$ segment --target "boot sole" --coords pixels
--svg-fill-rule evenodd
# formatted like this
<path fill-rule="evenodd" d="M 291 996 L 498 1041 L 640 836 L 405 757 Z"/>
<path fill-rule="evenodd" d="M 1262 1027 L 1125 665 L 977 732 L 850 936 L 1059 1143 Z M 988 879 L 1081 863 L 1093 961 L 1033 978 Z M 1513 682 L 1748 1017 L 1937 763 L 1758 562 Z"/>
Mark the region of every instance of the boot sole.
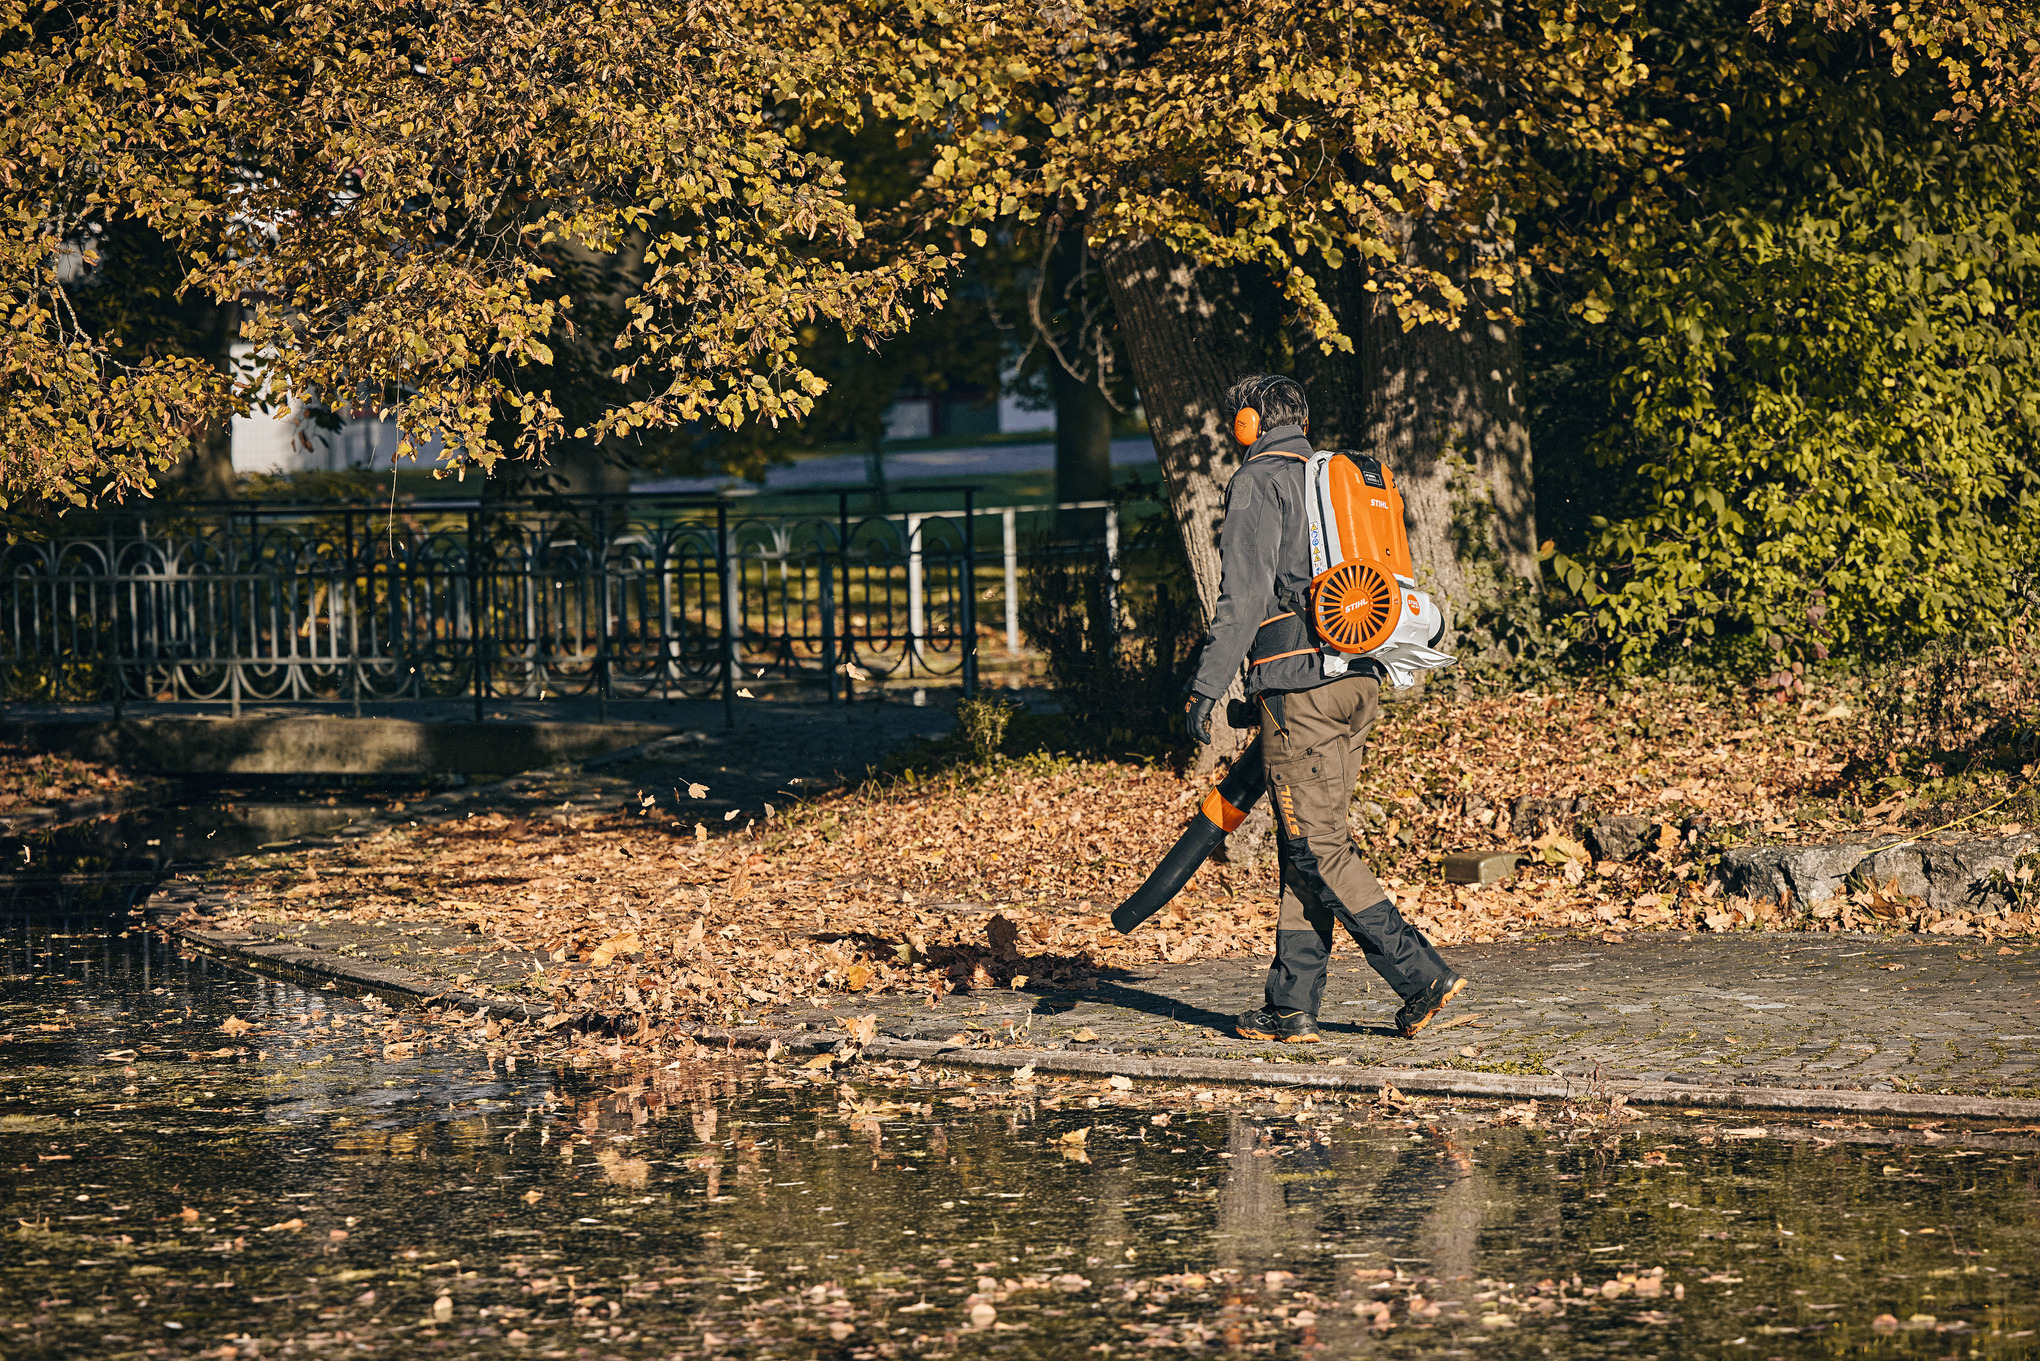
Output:
<path fill-rule="evenodd" d="M 1295 1044 L 1300 1043 L 1321 1043 L 1322 1036 L 1317 1035 L 1282 1037 L 1271 1032 L 1237 1028 L 1235 1034 L 1238 1038 Z"/>
<path fill-rule="evenodd" d="M 1467 987 L 1467 980 L 1460 977 L 1448 990 L 1435 1006 L 1422 1017 L 1401 1033 L 1404 1038 L 1412 1038 L 1424 1029 L 1447 1004 Z"/>

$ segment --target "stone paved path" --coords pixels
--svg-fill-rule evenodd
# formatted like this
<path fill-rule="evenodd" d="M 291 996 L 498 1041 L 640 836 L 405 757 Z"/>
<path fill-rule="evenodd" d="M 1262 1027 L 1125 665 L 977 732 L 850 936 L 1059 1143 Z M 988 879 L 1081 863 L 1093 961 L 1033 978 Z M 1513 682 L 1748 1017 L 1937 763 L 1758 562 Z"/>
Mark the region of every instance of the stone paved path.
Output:
<path fill-rule="evenodd" d="M 1230 1037 L 1229 1018 L 1260 1001 L 1264 963 L 1247 959 L 1200 962 L 1103 980 L 1088 993 L 953 995 L 931 1010 L 923 999 L 859 998 L 789 1018 L 811 1025 L 833 1025 L 838 1016 L 878 1013 L 881 1032 L 904 1038 L 948 1039 L 959 1033 L 1029 1046 L 1364 1065 L 1445 1066 L 1483 1072 L 1591 1074 L 1598 1065 L 1608 1076 L 1701 1084 L 1920 1090 L 2040 1097 L 2040 948 L 2006 956 L 1993 946 L 1915 937 L 1844 935 L 1664 936 L 1611 943 L 1555 942 L 1464 947 L 1447 956 L 1473 984 L 1422 1036 L 1407 1042 L 1390 1031 L 1396 1000 L 1355 956 L 1337 956 L 1322 1016 L 1326 1042 L 1314 1047 L 1253 1044 Z"/>

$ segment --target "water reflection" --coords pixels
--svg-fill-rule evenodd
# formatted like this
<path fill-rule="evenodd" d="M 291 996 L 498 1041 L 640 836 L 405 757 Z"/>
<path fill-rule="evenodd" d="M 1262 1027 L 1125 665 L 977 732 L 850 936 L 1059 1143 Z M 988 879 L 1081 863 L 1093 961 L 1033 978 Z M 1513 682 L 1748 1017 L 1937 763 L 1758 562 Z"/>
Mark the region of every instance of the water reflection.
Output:
<path fill-rule="evenodd" d="M 1715 1116 L 1657 1118 L 1605 1129 L 1552 1113 L 1437 1102 L 1368 1107 L 1071 1083 L 990 1083 L 922 1070 L 763 1069 L 693 1050 L 620 1074 L 589 1046 L 541 1057 L 479 1020 L 439 1029 L 339 995 L 237 974 L 146 938 L 58 927 L 10 931 L 0 958 L 0 1164 L 12 1169 L 0 1213 L 0 1355 L 415 1355 L 910 1357 L 1109 1357 L 1124 1351 L 1293 1355 L 1624 1355 L 2032 1355 L 2035 1317 L 2035 1131 L 1745 1125 Z"/>

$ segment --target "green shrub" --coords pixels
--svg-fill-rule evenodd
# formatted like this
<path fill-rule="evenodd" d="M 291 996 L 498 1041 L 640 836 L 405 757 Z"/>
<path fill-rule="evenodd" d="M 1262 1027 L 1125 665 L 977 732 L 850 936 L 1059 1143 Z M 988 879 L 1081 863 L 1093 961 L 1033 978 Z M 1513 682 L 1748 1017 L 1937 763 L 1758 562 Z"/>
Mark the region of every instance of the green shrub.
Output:
<path fill-rule="evenodd" d="M 2030 190 L 2040 166 L 2040 136 L 2007 123 L 1958 134 L 1934 120 L 1935 73 L 1898 77 L 1823 42 L 1712 48 L 1694 39 L 1695 59 L 1724 61 L 1721 115 L 1695 110 L 1704 149 L 1679 191 L 1689 207 L 1667 220 L 1637 224 L 1620 268 L 1571 299 L 1579 326 L 1539 337 L 1549 406 L 1547 428 L 1583 438 L 1584 460 L 1540 478 L 1540 502 L 1562 541 L 1551 563 L 1584 638 L 1631 667 L 1696 647 L 1745 668 L 1768 660 L 1788 687 L 1792 669 L 1835 653 L 1882 656 L 1953 634 L 1996 636 L 2018 568 L 2040 557 L 2040 465 L 2033 437 L 2040 404 L 2040 200 Z"/>

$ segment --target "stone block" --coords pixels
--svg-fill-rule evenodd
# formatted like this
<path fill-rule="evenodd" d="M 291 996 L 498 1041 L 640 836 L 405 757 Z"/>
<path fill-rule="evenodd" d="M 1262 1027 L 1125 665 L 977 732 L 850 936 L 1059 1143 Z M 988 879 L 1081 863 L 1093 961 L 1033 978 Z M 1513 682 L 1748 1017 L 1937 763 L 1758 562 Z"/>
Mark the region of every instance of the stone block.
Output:
<path fill-rule="evenodd" d="M 1586 844 L 1596 860 L 1627 861 L 1641 857 L 1649 848 L 1650 823 L 1646 818 L 1630 816 L 1614 816 L 1600 818 L 1586 832 Z"/>
<path fill-rule="evenodd" d="M 1520 853 L 1491 851 L 1487 852 L 1467 852 L 1448 854 L 1443 858 L 1442 865 L 1445 881 L 1451 883 L 1485 885 L 1504 881 L 1513 876 L 1523 857 Z"/>
<path fill-rule="evenodd" d="M 2001 913 L 2010 909 L 2010 902 L 1990 885 L 1994 873 L 2014 874 L 2020 857 L 2040 851 L 2040 833 L 2021 833 L 1998 838 L 1982 838 L 1949 843 L 1919 842 L 1887 847 L 1864 859 L 1851 877 L 1853 885 L 1895 885 L 1899 894 L 1924 900 L 1935 911 Z"/>
<path fill-rule="evenodd" d="M 2008 836 L 1942 843 L 1926 841 L 1874 847 L 1851 844 L 1801 847 L 1742 847 L 1725 852 L 1721 864 L 1722 887 L 1731 894 L 1776 901 L 1788 887 L 1795 901 L 1811 905 L 1856 888 L 1885 885 L 1901 897 L 1917 899 L 1936 911 L 2002 913 L 2012 906 L 2003 894 L 1994 891 L 1989 881 L 1996 872 L 2015 873 L 2020 857 L 2040 852 L 2040 833 L 2026 832 Z"/>
<path fill-rule="evenodd" d="M 1922 847 L 1917 844 L 1902 844 L 1878 850 L 1864 858 L 1849 875 L 1848 886 L 1851 890 L 1874 886 L 1884 890 L 1887 896 L 1931 900 L 1931 889 L 1927 878 Z"/>

